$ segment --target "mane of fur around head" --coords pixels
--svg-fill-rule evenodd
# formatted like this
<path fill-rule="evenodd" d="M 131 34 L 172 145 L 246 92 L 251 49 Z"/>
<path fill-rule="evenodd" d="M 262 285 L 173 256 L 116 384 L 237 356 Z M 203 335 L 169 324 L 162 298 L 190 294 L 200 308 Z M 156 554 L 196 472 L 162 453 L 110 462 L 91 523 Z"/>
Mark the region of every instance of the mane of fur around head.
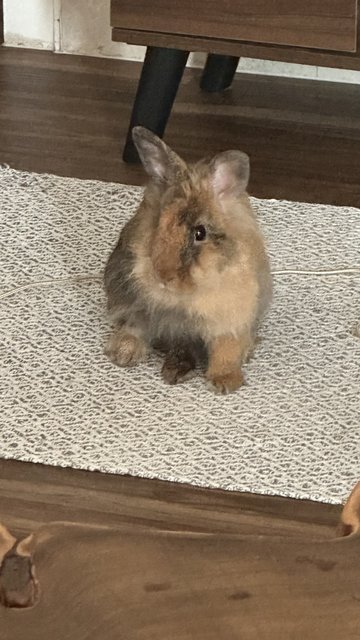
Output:
<path fill-rule="evenodd" d="M 134 138 L 142 161 L 151 178 L 138 212 L 123 230 L 120 241 L 121 248 L 113 264 L 127 250 L 131 258 L 131 266 L 128 270 L 128 284 L 134 295 L 134 300 L 156 318 L 174 314 L 173 324 L 188 322 L 196 333 L 217 336 L 226 332 L 236 334 L 246 325 L 254 326 L 262 307 L 266 307 L 271 288 L 268 263 L 262 237 L 246 192 L 249 172 L 247 156 L 237 151 L 224 152 L 208 162 L 204 160 L 189 167 L 157 137 L 142 128 L 135 128 Z M 194 231 L 200 226 L 206 229 L 206 239 L 202 242 L 195 242 Z"/>

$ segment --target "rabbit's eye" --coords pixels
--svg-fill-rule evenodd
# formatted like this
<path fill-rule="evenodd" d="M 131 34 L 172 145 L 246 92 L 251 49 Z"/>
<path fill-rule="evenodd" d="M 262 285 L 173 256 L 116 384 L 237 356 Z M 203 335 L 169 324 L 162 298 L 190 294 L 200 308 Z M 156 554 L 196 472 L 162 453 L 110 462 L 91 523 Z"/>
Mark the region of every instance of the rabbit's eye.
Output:
<path fill-rule="evenodd" d="M 194 238 L 196 242 L 200 242 L 204 240 L 205 240 L 207 234 L 206 229 L 203 225 L 199 225 L 194 228 Z"/>

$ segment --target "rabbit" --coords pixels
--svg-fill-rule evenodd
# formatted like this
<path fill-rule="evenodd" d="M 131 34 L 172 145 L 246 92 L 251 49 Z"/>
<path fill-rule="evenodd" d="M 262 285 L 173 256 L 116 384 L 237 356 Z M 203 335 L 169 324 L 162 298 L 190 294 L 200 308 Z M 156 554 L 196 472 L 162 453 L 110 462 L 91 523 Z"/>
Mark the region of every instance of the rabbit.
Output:
<path fill-rule="evenodd" d="M 252 353 L 256 340 L 257 325 L 271 302 L 272 278 L 264 241 L 246 191 L 249 178 L 249 157 L 237 149 L 220 153 L 211 159 L 188 165 L 156 135 L 143 127 L 137 126 L 131 132 L 144 169 L 151 176 L 138 210 L 122 229 L 119 240 L 106 265 L 104 279 L 110 317 L 115 326 L 106 349 L 108 357 L 118 366 L 131 366 L 143 361 L 151 349 L 160 348 L 166 353 L 161 375 L 168 384 L 180 383 L 192 376 L 199 362 L 205 361 L 207 385 L 215 392 L 225 394 L 235 391 L 245 382 L 242 366 Z"/>

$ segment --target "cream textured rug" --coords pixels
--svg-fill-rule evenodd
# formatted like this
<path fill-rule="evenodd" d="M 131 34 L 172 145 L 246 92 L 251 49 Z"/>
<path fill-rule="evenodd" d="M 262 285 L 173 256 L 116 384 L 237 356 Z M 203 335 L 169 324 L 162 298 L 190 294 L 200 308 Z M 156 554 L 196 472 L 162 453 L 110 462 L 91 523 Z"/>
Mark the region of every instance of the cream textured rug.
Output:
<path fill-rule="evenodd" d="M 262 341 L 246 371 L 248 386 L 227 398 L 210 394 L 199 377 L 177 387 L 166 387 L 159 376 L 160 364 L 156 358 L 133 370 L 120 370 L 108 362 L 102 351 L 108 330 L 102 289 L 98 282 L 60 282 L 20 289 L 4 296 L 20 285 L 100 272 L 125 220 L 132 214 L 141 196 L 141 189 L 114 184 L 16 172 L 5 167 L 0 170 L 0 457 L 171 480 L 205 486 L 306 498 L 337 503 L 344 498 L 360 476 L 360 341 L 358 333 L 360 318 L 360 274 L 319 275 L 291 274 L 275 275 L 274 305 L 262 329 Z M 253 200 L 268 242 L 273 269 L 333 269 L 360 264 L 360 210 L 274 201 Z"/>

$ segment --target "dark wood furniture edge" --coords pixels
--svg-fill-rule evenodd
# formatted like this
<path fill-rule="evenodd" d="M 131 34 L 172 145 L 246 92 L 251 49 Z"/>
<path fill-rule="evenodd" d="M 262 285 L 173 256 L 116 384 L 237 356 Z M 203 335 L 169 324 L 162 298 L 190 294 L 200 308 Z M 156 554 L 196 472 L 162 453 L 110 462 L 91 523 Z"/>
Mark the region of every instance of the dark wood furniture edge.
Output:
<path fill-rule="evenodd" d="M 356 70 L 360 70 L 360 46 L 356 53 L 333 53 L 328 51 L 269 45 L 260 45 L 243 42 L 206 38 L 199 38 L 182 35 L 178 36 L 171 34 L 112 28 L 112 40 L 137 45 L 174 48 L 195 52 L 206 52 L 234 56 L 264 59 L 282 62 Z"/>
<path fill-rule="evenodd" d="M 167 3 L 162 0 L 154 0 L 150 3 L 143 0 L 111 0 L 110 25 L 115 28 L 172 34 L 176 36 L 182 36 L 241 41 L 262 44 L 305 47 L 310 49 L 355 52 L 357 42 L 357 14 L 358 0 L 301 0 L 286 0 L 286 2 L 269 2 L 265 0 L 241 0 L 237 2 L 222 2 L 195 0 L 186 0 L 170 3 L 168 10 L 164 10 Z"/>

